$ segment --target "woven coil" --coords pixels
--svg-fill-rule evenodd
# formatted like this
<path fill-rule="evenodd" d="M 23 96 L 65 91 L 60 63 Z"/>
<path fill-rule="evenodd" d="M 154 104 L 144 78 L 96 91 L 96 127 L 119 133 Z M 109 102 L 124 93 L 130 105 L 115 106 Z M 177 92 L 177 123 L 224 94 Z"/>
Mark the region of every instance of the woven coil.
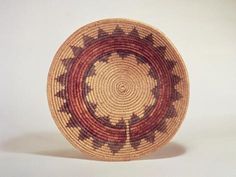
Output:
<path fill-rule="evenodd" d="M 66 138 L 76 147 L 88 154 L 99 159 L 106 160 L 129 160 L 138 158 L 147 153 L 157 149 L 168 142 L 173 136 L 181 124 L 187 109 L 189 90 L 187 72 L 183 60 L 177 51 L 167 38 L 159 31 L 151 27 L 138 22 L 122 19 L 106 19 L 89 24 L 81 28 L 71 35 L 59 49 L 54 58 L 48 76 L 48 87 L 47 91 L 49 104 L 52 115 L 58 127 Z"/>

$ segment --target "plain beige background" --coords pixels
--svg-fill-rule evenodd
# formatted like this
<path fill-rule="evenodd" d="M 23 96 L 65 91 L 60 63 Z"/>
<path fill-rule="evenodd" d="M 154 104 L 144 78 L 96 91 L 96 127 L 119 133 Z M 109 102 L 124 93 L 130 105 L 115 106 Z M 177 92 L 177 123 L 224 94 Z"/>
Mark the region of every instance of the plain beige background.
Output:
<path fill-rule="evenodd" d="M 232 177 L 236 176 L 236 106 L 235 102 L 236 94 L 236 0 L 178 0 L 174 1 L 166 0 L 139 0 L 135 1 L 125 0 L 99 0 L 95 1 L 87 0 L 32 0 L 24 1 L 0 0 L 0 7 L 0 101 L 0 177 L 52 177 L 61 177 L 65 176 L 76 177 L 122 177 L 174 177 Z M 128 162 L 105 162 L 90 160 L 84 155 L 75 150 L 60 134 L 51 117 L 47 103 L 46 90 L 47 73 L 52 59 L 58 48 L 69 35 L 81 26 L 96 20 L 114 17 L 128 18 L 144 22 L 158 28 L 166 34 L 175 45 L 183 57 L 189 72 L 191 88 L 191 94 L 189 107 L 185 121 L 172 141 L 158 152 L 149 155 L 140 160 Z"/>

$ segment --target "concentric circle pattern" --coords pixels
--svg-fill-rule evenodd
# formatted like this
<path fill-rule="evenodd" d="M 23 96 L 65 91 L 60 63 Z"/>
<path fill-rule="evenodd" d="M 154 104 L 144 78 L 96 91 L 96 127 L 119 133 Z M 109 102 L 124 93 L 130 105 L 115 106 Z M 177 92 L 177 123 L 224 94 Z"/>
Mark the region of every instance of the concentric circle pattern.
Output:
<path fill-rule="evenodd" d="M 160 147 L 169 141 L 173 136 L 181 124 L 187 108 L 189 93 L 188 79 L 186 70 L 182 59 L 177 51 L 166 37 L 160 32 L 146 25 L 133 21 L 121 19 L 106 19 L 89 24 L 81 28 L 69 37 L 60 48 L 55 56 L 48 75 L 48 99 L 51 112 L 54 119 L 58 127 L 66 138 L 76 147 L 82 151 L 94 157 L 105 160 L 129 160 L 137 158 Z"/>
<path fill-rule="evenodd" d="M 85 83 L 90 89 L 86 94 L 85 100 L 88 102 L 91 109 L 97 117 L 109 117 L 110 122 L 114 124 L 118 123 L 119 121 L 123 120 L 127 123 L 131 118 L 133 114 L 140 118 L 144 117 L 145 108 L 152 106 L 155 102 L 156 98 L 152 92 L 157 86 L 157 81 L 149 75 L 150 70 L 150 66 L 146 63 L 141 63 L 133 54 L 123 58 L 118 55 L 118 53 L 112 53 L 110 57 L 107 58 L 107 62 L 96 61 L 92 68 L 94 75 L 87 77 Z M 93 109 L 93 105 L 97 105 L 95 109 Z"/>

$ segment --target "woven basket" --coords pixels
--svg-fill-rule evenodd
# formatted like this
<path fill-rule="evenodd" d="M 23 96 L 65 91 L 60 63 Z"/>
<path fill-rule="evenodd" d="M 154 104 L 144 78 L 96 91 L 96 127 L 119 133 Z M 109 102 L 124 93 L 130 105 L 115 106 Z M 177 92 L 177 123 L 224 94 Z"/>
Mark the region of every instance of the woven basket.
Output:
<path fill-rule="evenodd" d="M 189 87 L 187 73 L 182 58 L 169 40 L 159 31 L 151 27 L 138 22 L 122 19 L 106 19 L 89 24 L 81 28 L 71 35 L 59 49 L 54 58 L 48 76 L 48 86 L 47 91 L 49 104 L 52 115 L 59 129 L 71 144 L 82 151 L 96 158 L 104 160 L 129 160 L 137 158 L 147 153 L 155 150 L 169 141 L 177 131 L 185 115 L 188 103 L 189 91 Z"/>

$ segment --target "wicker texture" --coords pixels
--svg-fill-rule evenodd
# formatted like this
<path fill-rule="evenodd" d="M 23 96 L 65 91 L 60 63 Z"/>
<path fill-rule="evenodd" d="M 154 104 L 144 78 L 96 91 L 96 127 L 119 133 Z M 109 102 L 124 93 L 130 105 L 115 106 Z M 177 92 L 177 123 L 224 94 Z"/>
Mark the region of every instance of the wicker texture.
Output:
<path fill-rule="evenodd" d="M 141 23 L 123 19 L 106 19 L 89 24 L 81 28 L 69 37 L 60 48 L 54 58 L 48 76 L 48 99 L 51 112 L 54 119 L 58 127 L 66 138 L 76 147 L 94 157 L 104 160 L 130 160 L 152 151 L 167 143 L 176 132 L 184 117 L 187 108 L 189 93 L 188 79 L 186 70 L 182 58 L 167 38 L 159 31 Z"/>

